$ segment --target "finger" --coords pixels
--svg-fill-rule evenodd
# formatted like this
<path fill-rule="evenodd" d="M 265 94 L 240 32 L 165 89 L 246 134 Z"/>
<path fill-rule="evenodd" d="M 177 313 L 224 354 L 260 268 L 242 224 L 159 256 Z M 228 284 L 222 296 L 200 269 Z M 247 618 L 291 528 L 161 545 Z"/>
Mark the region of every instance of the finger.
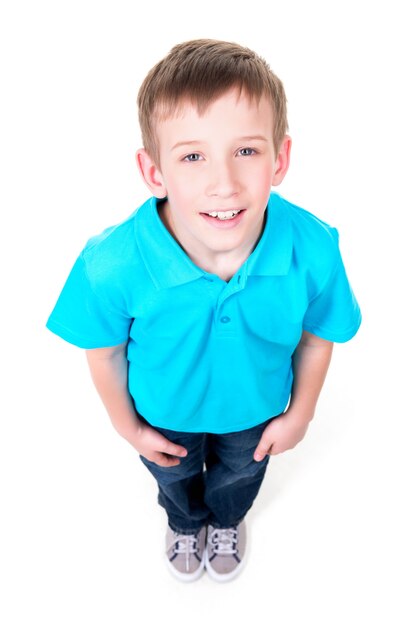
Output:
<path fill-rule="evenodd" d="M 159 452 L 169 455 L 180 457 L 185 457 L 187 454 L 187 449 L 182 446 L 173 443 L 161 435 L 160 445 L 156 446 Z"/>
<path fill-rule="evenodd" d="M 169 442 L 161 451 L 165 454 L 172 456 L 179 457 L 183 457 L 187 456 L 187 451 L 188 450 L 183 447 L 173 443 Z"/>
<path fill-rule="evenodd" d="M 158 465 L 164 467 L 172 467 L 180 464 L 180 460 L 177 458 L 173 456 L 168 456 L 164 454 L 157 452 L 156 452 L 151 460 Z"/>
<path fill-rule="evenodd" d="M 254 453 L 254 460 L 258 462 L 262 461 L 265 457 L 265 456 L 269 454 L 271 447 L 271 446 L 270 442 L 265 441 L 261 440 L 258 445 Z"/>

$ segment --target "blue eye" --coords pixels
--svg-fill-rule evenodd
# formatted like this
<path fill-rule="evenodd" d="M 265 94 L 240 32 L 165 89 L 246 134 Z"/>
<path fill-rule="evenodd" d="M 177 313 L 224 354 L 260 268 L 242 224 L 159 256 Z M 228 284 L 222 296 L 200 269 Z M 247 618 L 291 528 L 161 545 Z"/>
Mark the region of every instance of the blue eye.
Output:
<path fill-rule="evenodd" d="M 250 156 L 257 153 L 256 152 L 253 148 L 243 148 L 238 151 L 241 156 Z"/>
<path fill-rule="evenodd" d="M 192 153 L 184 157 L 183 161 L 184 160 L 188 162 L 195 162 L 199 160 L 200 159 L 200 155 L 196 153 Z"/>

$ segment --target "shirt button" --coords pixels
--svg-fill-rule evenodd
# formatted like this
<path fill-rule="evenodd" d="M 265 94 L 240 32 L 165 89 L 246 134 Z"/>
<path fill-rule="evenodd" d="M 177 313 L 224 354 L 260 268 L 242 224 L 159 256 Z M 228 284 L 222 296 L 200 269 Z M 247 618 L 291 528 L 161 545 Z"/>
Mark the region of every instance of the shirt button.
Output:
<path fill-rule="evenodd" d="M 229 323 L 231 321 L 230 317 L 226 316 L 224 316 L 220 318 L 220 322 L 223 323 Z"/>

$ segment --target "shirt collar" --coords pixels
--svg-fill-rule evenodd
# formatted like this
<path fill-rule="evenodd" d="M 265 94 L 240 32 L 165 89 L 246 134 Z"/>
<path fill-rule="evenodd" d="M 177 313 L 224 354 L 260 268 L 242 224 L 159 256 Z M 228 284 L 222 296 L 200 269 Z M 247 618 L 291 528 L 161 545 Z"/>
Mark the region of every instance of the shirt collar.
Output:
<path fill-rule="evenodd" d="M 289 271 L 291 263 L 293 250 L 293 240 L 291 223 L 290 218 L 285 201 L 275 192 L 271 192 L 267 208 L 267 217 L 265 227 L 262 235 L 256 247 L 246 262 L 248 275 L 275 276 L 286 275 Z"/>
<path fill-rule="evenodd" d="M 206 274 L 203 270 L 197 267 L 167 230 L 159 215 L 157 206 L 158 198 L 152 197 L 140 207 L 136 216 L 135 225 L 135 234 L 139 250 L 149 273 L 156 287 L 161 289 L 173 287 L 199 279 Z"/>
<path fill-rule="evenodd" d="M 158 199 L 153 196 L 139 208 L 135 221 L 135 232 L 138 248 L 149 273 L 156 287 L 161 289 L 173 287 L 197 280 L 207 275 L 205 271 L 196 266 L 167 230 L 160 218 L 157 207 Z M 286 208 L 286 204 L 277 193 L 272 192 L 268 203 L 266 224 L 262 235 L 255 249 L 244 264 L 247 275 L 271 276 L 288 274 L 291 262 L 293 245 L 290 219 Z"/>

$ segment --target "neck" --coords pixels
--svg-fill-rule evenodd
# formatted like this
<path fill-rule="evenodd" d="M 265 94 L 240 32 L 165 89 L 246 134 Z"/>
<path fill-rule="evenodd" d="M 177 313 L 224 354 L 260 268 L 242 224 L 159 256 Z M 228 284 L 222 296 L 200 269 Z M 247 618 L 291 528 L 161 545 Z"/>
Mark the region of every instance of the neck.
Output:
<path fill-rule="evenodd" d="M 168 202 L 166 201 L 159 206 L 159 214 L 163 223 L 172 236 L 196 265 L 205 271 L 216 275 L 228 282 L 243 264 L 255 248 L 263 232 L 265 220 L 265 215 L 262 222 L 260 230 L 255 239 L 237 248 L 225 251 L 215 251 L 199 246 L 193 245 L 193 241 L 186 242 L 179 237 L 168 206 Z"/>
<path fill-rule="evenodd" d="M 229 281 L 243 264 L 250 254 L 247 254 L 240 258 L 229 258 L 227 255 L 223 255 L 209 261 L 196 260 L 192 258 L 193 262 L 207 272 L 217 275 L 223 280 L 227 282 Z"/>

